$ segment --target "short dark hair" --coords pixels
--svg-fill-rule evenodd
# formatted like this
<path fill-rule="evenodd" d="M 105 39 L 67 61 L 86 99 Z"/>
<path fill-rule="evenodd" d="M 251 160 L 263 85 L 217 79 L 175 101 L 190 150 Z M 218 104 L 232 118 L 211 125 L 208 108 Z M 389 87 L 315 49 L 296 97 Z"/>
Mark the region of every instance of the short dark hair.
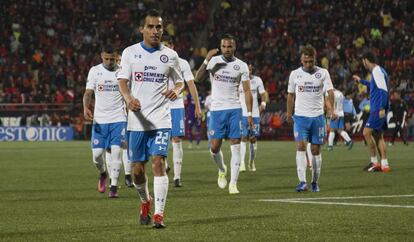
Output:
<path fill-rule="evenodd" d="M 144 26 L 145 24 L 145 19 L 148 17 L 161 17 L 161 14 L 159 10 L 155 9 L 150 9 L 146 12 L 145 12 L 143 17 L 141 21 L 141 26 Z"/>
<path fill-rule="evenodd" d="M 233 35 L 227 33 L 223 35 L 221 39 L 223 40 L 224 39 L 229 39 L 235 41 L 235 39 Z"/>
<path fill-rule="evenodd" d="M 368 61 L 372 63 L 376 63 L 376 57 L 373 52 L 369 51 L 365 51 L 364 53 L 363 51 L 362 57 L 363 59 L 367 59 Z"/>
<path fill-rule="evenodd" d="M 101 48 L 101 52 L 105 52 L 106 53 L 111 54 L 115 52 L 116 52 L 116 51 L 112 45 L 108 44 L 107 45 L 103 45 Z"/>
<path fill-rule="evenodd" d="M 315 57 L 316 55 L 316 50 L 312 45 L 308 44 L 304 46 L 303 46 L 300 51 L 301 56 L 302 55 L 311 56 Z"/>

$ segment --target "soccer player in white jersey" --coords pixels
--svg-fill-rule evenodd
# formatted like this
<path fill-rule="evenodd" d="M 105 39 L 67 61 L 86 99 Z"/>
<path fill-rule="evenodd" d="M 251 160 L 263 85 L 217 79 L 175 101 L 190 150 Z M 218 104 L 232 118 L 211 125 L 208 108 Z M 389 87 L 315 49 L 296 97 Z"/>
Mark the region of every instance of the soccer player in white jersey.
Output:
<path fill-rule="evenodd" d="M 240 94 L 239 98 L 242 106 L 242 137 L 240 151 L 241 149 L 241 160 L 240 171 L 246 171 L 245 165 L 246 143 L 250 141 L 249 149 L 250 156 L 248 166 L 249 171 L 256 171 L 255 163 L 255 159 L 257 152 L 257 138 L 260 134 L 260 112 L 264 111 L 269 100 L 268 95 L 264 87 L 262 79 L 258 76 L 254 76 L 254 68 L 251 64 L 247 66 L 249 67 L 250 86 L 253 99 L 252 108 L 252 114 L 254 125 L 253 129 L 249 131 L 248 123 L 247 110 L 244 93 L 242 85 L 239 86 L 239 90 Z M 258 94 L 260 93 L 261 103 L 259 107 L 258 100 Z"/>
<path fill-rule="evenodd" d="M 107 172 L 104 162 L 105 149 L 111 148 L 111 160 L 109 166 L 111 170 L 109 172 L 111 183 L 109 194 L 109 198 L 118 198 L 117 188 L 119 175 L 122 161 L 121 160 L 122 153 L 121 148 L 122 140 L 124 139 L 126 123 L 126 117 L 123 100 L 118 88 L 116 77 L 116 71 L 118 67 L 115 62 L 116 54 L 111 46 L 105 46 L 101 53 L 102 64 L 94 66 L 90 69 L 87 80 L 86 88 L 83 99 L 84 116 L 86 120 L 93 121 L 91 142 L 93 157 L 93 161 L 101 174 L 98 184 L 98 191 L 104 193 L 106 189 Z M 95 107 L 93 116 L 90 107 L 91 99 L 93 94 L 95 94 Z"/>
<path fill-rule="evenodd" d="M 127 142 L 128 138 L 128 134 L 127 131 L 125 134 L 125 138 L 123 139 L 121 147 L 122 147 L 122 160 L 124 168 L 125 180 L 125 185 L 128 187 L 134 187 L 132 182 L 131 171 L 131 162 L 129 161 L 128 154 L 128 144 Z M 111 162 L 111 151 L 109 147 L 106 151 L 106 155 L 105 160 L 106 160 L 107 170 L 109 171 L 111 170 L 110 166 Z M 121 56 L 117 51 L 116 56 L 116 63 L 118 67 L 119 68 L 121 60 Z"/>
<path fill-rule="evenodd" d="M 170 105 L 172 122 L 171 134 L 173 150 L 174 183 L 175 187 L 182 187 L 181 175 L 183 159 L 182 137 L 185 135 L 185 130 L 184 119 L 185 115 L 183 95 L 181 92 L 177 99 L 170 101 Z M 179 57 L 179 62 L 182 75 L 184 79 L 187 84 L 192 97 L 195 103 L 195 114 L 196 118 L 201 119 L 201 111 L 199 99 L 197 90 L 194 82 L 194 78 L 189 63 L 185 60 Z M 167 35 L 163 35 L 162 43 L 169 48 L 174 49 L 173 41 L 171 36 Z M 169 86 L 173 87 L 173 80 L 170 78 Z"/>
<path fill-rule="evenodd" d="M 311 190 L 318 193 L 320 190 L 318 183 L 321 169 L 322 157 L 320 151 L 320 145 L 324 144 L 325 135 L 324 98 L 324 94 L 327 90 L 329 97 L 328 102 L 326 103 L 328 114 L 332 114 L 332 105 L 334 102 L 333 86 L 328 71 L 322 67 L 315 66 L 316 58 L 316 51 L 311 45 L 307 45 L 301 48 L 300 55 L 302 66 L 291 72 L 289 78 L 287 104 L 287 122 L 290 124 L 294 123 L 294 135 L 297 147 L 296 157 L 297 171 L 299 182 L 295 190 L 299 192 L 308 190 L 306 179 L 307 162 L 306 155 L 306 148 L 307 142 L 311 142 L 312 158 L 312 177 Z M 293 110 L 296 111 L 293 117 Z"/>
<path fill-rule="evenodd" d="M 246 101 L 249 129 L 253 128 L 252 109 L 252 96 L 250 88 L 249 73 L 247 64 L 234 56 L 236 45 L 234 38 L 230 35 L 225 35 L 221 40 L 220 46 L 222 55 L 212 57 L 218 52 L 218 48 L 209 51 L 204 62 L 196 73 L 196 80 L 204 80 L 208 71 L 210 76 L 212 95 L 211 114 L 209 124 L 209 133 L 211 140 L 211 154 L 212 160 L 218 165 L 218 186 L 222 189 L 226 188 L 227 184 L 226 174 L 227 168 L 223 161 L 223 155 L 221 151 L 222 139 L 228 137 L 231 143 L 231 177 L 229 187 L 229 194 L 238 194 L 237 182 L 239 174 L 240 164 L 240 150 L 241 132 L 240 128 L 241 118 L 241 105 L 239 99 L 239 88 L 240 82 L 242 83 Z"/>
<path fill-rule="evenodd" d="M 333 116 L 330 120 L 330 131 L 328 137 L 328 150 L 332 150 L 335 137 L 335 132 L 338 132 L 342 137 L 345 141 L 346 145 L 348 146 L 348 150 L 352 149 L 353 143 L 347 132 L 343 129 L 345 128 L 344 121 L 344 109 L 343 111 L 344 102 L 345 98 L 342 92 L 336 89 L 334 89 L 334 111 Z"/>
<path fill-rule="evenodd" d="M 128 47 L 122 52 L 121 68 L 118 74 L 118 81 L 122 95 L 127 104 L 128 110 L 128 122 L 127 127 L 129 134 L 128 146 L 129 156 L 132 163 L 133 181 L 141 200 L 140 223 L 145 226 L 151 222 L 150 214 L 152 198 L 149 194 L 145 166 L 151 155 L 152 159 L 152 168 L 154 176 L 154 200 L 155 204 L 154 221 L 154 228 L 164 228 L 164 214 L 169 182 L 166 173 L 165 160 L 167 156 L 170 137 L 171 119 L 169 100 L 175 100 L 181 92 L 183 87 L 183 82 L 179 65 L 179 57 L 175 51 L 161 44 L 161 40 L 163 32 L 163 21 L 158 10 L 149 10 L 145 15 L 144 21 L 140 28 L 143 37 L 143 41 Z M 174 81 L 175 88 L 168 88 L 168 83 L 170 76 Z M 127 87 L 130 82 L 131 88 Z"/>

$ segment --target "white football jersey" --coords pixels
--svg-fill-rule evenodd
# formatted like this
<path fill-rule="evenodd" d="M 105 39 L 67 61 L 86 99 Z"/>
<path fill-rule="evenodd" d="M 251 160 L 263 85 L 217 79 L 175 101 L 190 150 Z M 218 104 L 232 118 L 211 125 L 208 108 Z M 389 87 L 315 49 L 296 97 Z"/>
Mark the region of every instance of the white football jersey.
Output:
<path fill-rule="evenodd" d="M 211 105 L 212 100 L 212 96 L 210 95 L 208 95 L 205 100 L 204 104 L 205 108 L 207 111 L 207 117 L 211 116 L 210 115 Z"/>
<path fill-rule="evenodd" d="M 335 111 L 333 112 L 339 117 L 344 117 L 343 104 L 345 98 L 341 91 L 335 89 L 334 92 L 335 101 L 334 108 Z"/>
<path fill-rule="evenodd" d="M 289 76 L 288 93 L 294 93 L 296 97 L 295 98 L 295 115 L 309 117 L 316 117 L 324 114 L 324 93 L 334 88 L 333 87 L 329 73 L 326 69 L 319 67 L 315 66 L 315 70 L 312 74 L 305 71 L 300 67 L 297 69 L 292 71 Z"/>
<path fill-rule="evenodd" d="M 94 122 L 101 124 L 120 122 L 125 122 L 126 120 L 125 105 L 121 93 L 119 92 L 119 88 L 116 77 L 116 71 L 110 71 L 105 68 L 102 63 L 93 67 L 89 71 L 87 79 L 86 88 L 94 91 L 95 97 Z"/>
<path fill-rule="evenodd" d="M 249 72 L 248 67 L 246 63 L 237 58 L 229 62 L 221 55 L 219 56 L 214 56 L 209 62 L 207 66 L 206 70 L 209 71 L 211 84 L 212 96 L 212 100 L 211 111 L 226 110 L 232 109 L 241 108 L 241 105 L 239 99 L 239 86 L 242 81 L 249 81 Z"/>
<path fill-rule="evenodd" d="M 260 112 L 258 103 L 258 99 L 259 95 L 257 94 L 261 94 L 265 93 L 265 91 L 262 79 L 260 77 L 252 75 L 250 81 L 250 86 L 253 99 L 252 102 L 252 117 L 260 117 Z M 240 95 L 240 101 L 242 108 L 242 114 L 243 116 L 247 116 L 247 109 L 243 87 L 243 85 L 240 85 L 239 89 Z"/>
<path fill-rule="evenodd" d="M 139 43 L 128 47 L 122 52 L 121 67 L 118 73 L 118 79 L 127 79 L 131 84 L 131 95 L 139 100 L 141 105 L 141 110 L 136 112 L 129 110 L 128 117 L 128 123 L 127 130 L 134 131 L 146 131 L 167 128 L 171 128 L 171 121 L 169 99 L 163 95 L 168 89 L 168 81 L 170 76 L 174 83 L 183 82 L 177 53 L 173 50 L 161 44 L 158 49 L 145 47 L 142 41 Z"/>
<path fill-rule="evenodd" d="M 192 72 L 189 64 L 185 59 L 179 58 L 179 63 L 182 75 L 186 83 L 187 82 L 191 80 L 194 80 L 194 76 Z M 181 93 L 176 100 L 172 101 L 170 99 L 170 108 L 173 109 L 184 108 L 184 106 L 183 93 Z M 173 89 L 174 87 L 174 83 L 170 76 L 169 83 L 169 89 Z"/>

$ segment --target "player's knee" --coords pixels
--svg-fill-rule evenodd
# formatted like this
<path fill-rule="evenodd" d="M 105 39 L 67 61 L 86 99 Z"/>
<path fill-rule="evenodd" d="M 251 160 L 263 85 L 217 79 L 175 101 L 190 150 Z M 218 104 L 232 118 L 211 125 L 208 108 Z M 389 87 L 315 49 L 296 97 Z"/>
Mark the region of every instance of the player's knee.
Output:
<path fill-rule="evenodd" d="M 250 140 L 251 143 L 256 143 L 257 140 L 256 137 L 251 137 Z"/>
<path fill-rule="evenodd" d="M 320 153 L 320 146 L 312 145 L 311 147 L 311 151 L 312 155 L 319 155 Z"/>
<path fill-rule="evenodd" d="M 122 156 L 122 150 L 120 146 L 114 145 L 112 146 L 111 147 L 111 158 L 113 162 L 121 162 Z"/>
<path fill-rule="evenodd" d="M 133 176 L 134 174 L 135 179 L 143 177 L 145 177 L 145 168 L 144 164 L 138 163 L 133 163 L 132 166 Z"/>
<path fill-rule="evenodd" d="M 161 176 L 165 175 L 165 171 L 164 158 L 160 156 L 155 156 L 153 159 L 152 166 L 154 175 L 157 176 Z"/>
<path fill-rule="evenodd" d="M 104 149 L 102 148 L 94 148 L 93 150 L 92 148 L 93 157 L 93 161 L 96 165 L 97 164 L 103 163 L 103 159 Z"/>

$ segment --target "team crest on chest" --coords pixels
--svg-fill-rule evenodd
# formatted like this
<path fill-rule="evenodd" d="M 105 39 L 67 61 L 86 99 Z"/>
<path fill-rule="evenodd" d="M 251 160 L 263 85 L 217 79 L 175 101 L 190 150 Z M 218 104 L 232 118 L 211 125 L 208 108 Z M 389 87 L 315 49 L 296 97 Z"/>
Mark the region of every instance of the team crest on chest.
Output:
<path fill-rule="evenodd" d="M 166 63 L 170 60 L 169 59 L 167 55 L 161 55 L 160 57 L 160 61 L 164 63 Z"/>
<path fill-rule="evenodd" d="M 235 65 L 233 66 L 234 70 L 238 71 L 239 69 L 240 71 L 240 66 L 239 65 Z"/>
<path fill-rule="evenodd" d="M 99 84 L 97 87 L 98 92 L 99 91 L 103 91 L 104 87 L 102 84 Z"/>
<path fill-rule="evenodd" d="M 322 78 L 321 77 L 321 72 L 320 74 L 319 72 L 315 74 L 315 77 L 318 79 Z"/>

